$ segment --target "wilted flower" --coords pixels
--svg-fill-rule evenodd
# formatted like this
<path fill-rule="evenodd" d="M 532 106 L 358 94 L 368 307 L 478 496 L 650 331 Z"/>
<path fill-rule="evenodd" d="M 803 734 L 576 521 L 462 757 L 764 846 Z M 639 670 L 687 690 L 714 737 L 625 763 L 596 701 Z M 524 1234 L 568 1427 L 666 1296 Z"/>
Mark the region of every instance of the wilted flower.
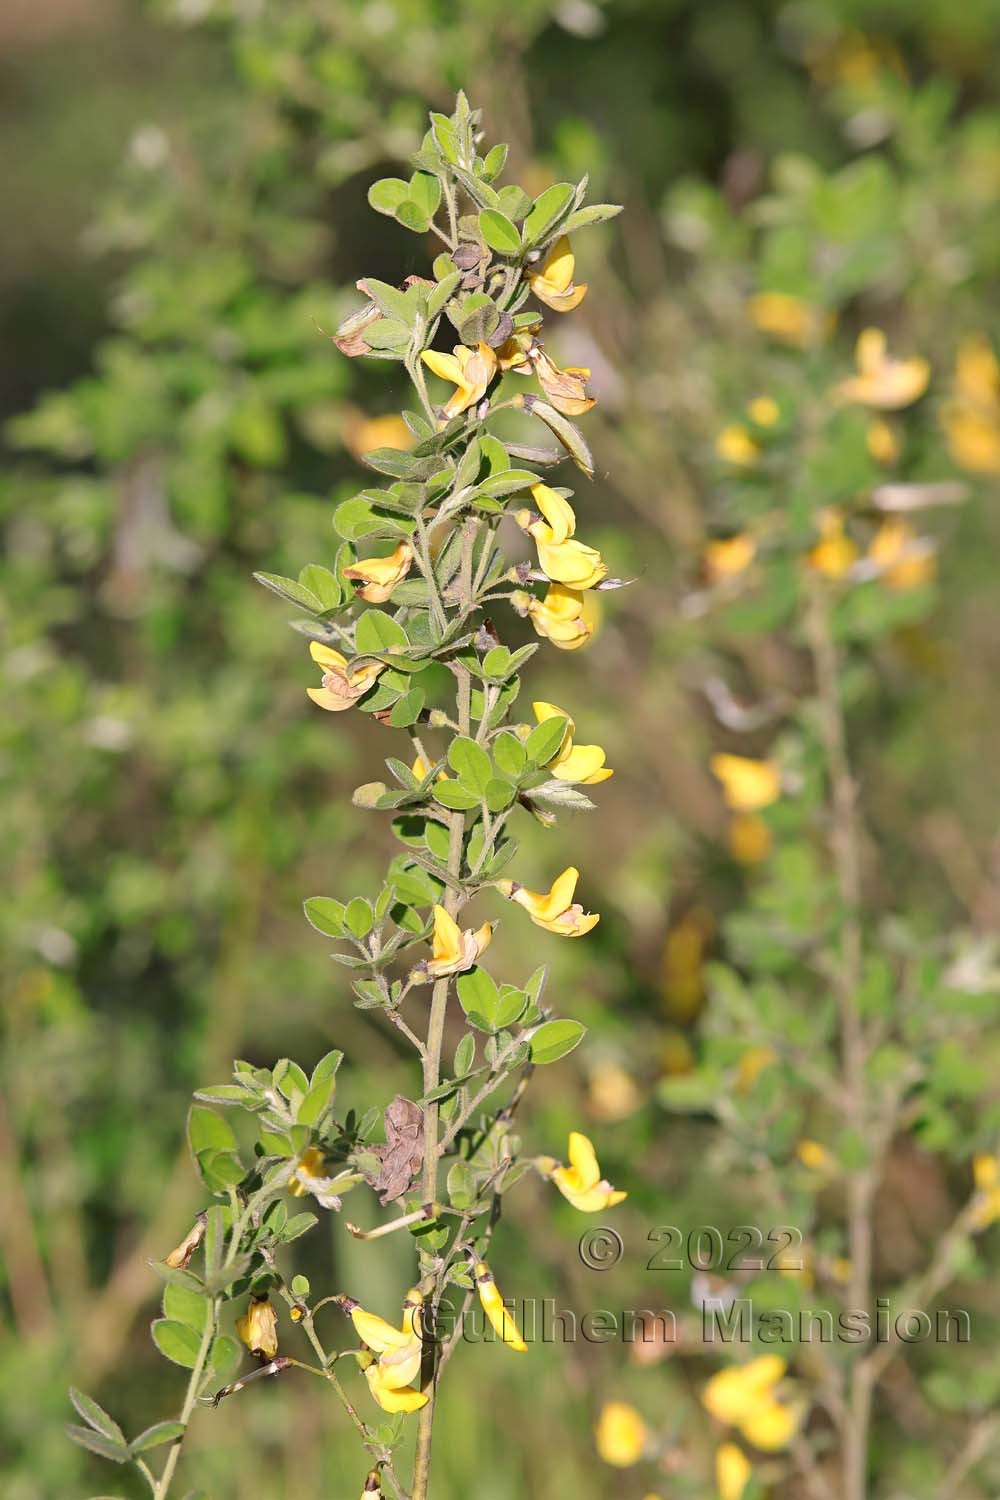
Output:
<path fill-rule="evenodd" d="M 596 404 L 596 400 L 587 395 L 586 384 L 591 372 L 589 368 L 572 366 L 560 369 L 544 351 L 542 345 L 535 343 L 531 349 L 530 356 L 531 365 L 547 398 L 557 410 L 568 416 L 579 416 L 585 414 Z"/>
<path fill-rule="evenodd" d="M 834 391 L 840 400 L 880 409 L 893 410 L 904 408 L 919 399 L 927 389 L 930 377 L 930 364 L 922 357 L 899 358 L 888 355 L 886 335 L 881 329 L 867 328 L 858 337 L 855 353 L 858 374 L 841 382 Z"/>
<path fill-rule="evenodd" d="M 328 711 L 339 712 L 351 708 L 372 686 L 376 678 L 384 669 L 384 664 L 376 661 L 348 671 L 348 661 L 339 651 L 313 640 L 309 647 L 311 657 L 324 671 L 321 688 L 307 688 L 307 694 L 316 705 Z"/>
<path fill-rule="evenodd" d="M 599 1456 L 606 1464 L 621 1468 L 631 1467 L 641 1459 L 648 1443 L 648 1429 L 640 1413 L 630 1404 L 619 1401 L 609 1401 L 602 1406 L 595 1430 L 595 1442 Z"/>
<path fill-rule="evenodd" d="M 557 491 L 542 483 L 531 486 L 532 497 L 544 519 L 534 518 L 530 509 L 517 511 L 516 520 L 535 540 L 540 567 L 550 580 L 577 590 L 586 590 L 594 587 L 607 575 L 608 569 L 599 552 L 573 539 L 576 527 L 576 517 L 572 506 Z"/>
<path fill-rule="evenodd" d="M 408 575 L 413 559 L 413 550 L 408 542 L 402 540 L 388 557 L 362 559 L 343 570 L 345 577 L 362 585 L 356 590 L 357 596 L 370 603 L 379 604 L 388 601 L 395 587 Z"/>
<path fill-rule="evenodd" d="M 520 612 L 528 615 L 537 634 L 550 640 L 555 647 L 564 650 L 574 650 L 585 646 L 593 636 L 599 617 L 599 608 L 591 592 L 576 590 L 560 583 L 553 583 L 542 600 L 520 590 L 511 596 L 511 602 Z"/>
<path fill-rule="evenodd" d="M 531 705 L 536 719 L 540 724 L 554 717 L 564 717 L 566 721 L 566 730 L 559 748 L 546 767 L 557 779 L 572 783 L 589 785 L 598 784 L 613 776 L 614 772 L 605 766 L 606 754 L 602 747 L 595 745 L 578 745 L 574 744 L 575 723 L 564 710 L 553 704 L 537 700 Z"/>
<path fill-rule="evenodd" d="M 722 784 L 724 798 L 729 809 L 740 812 L 755 812 L 767 807 L 779 799 L 781 788 L 780 770 L 771 762 L 727 753 L 717 753 L 710 758 L 710 769 Z"/>
<path fill-rule="evenodd" d="M 455 346 L 451 355 L 426 349 L 420 358 L 434 374 L 456 386 L 455 391 L 443 407 L 444 418 L 449 419 L 479 403 L 498 370 L 497 352 L 481 341 L 474 350 L 460 344 Z"/>
<path fill-rule="evenodd" d="M 179 1245 L 165 1257 L 164 1264 L 173 1269 L 186 1269 L 194 1253 L 204 1238 L 207 1226 L 207 1214 L 203 1212 L 197 1216 L 191 1229 Z"/>
<path fill-rule="evenodd" d="M 487 921 L 474 931 L 468 930 L 462 931 L 442 905 L 436 904 L 433 911 L 434 924 L 432 944 L 432 958 L 419 968 L 429 981 L 460 973 L 472 967 L 492 940 L 493 926 Z"/>
<path fill-rule="evenodd" d="M 236 1323 L 236 1330 L 239 1337 L 252 1353 L 267 1360 L 273 1359 L 277 1352 L 278 1347 L 276 1314 L 268 1298 L 264 1297 L 252 1299 L 245 1314 Z"/>
<path fill-rule="evenodd" d="M 546 894 L 533 892 L 511 880 L 502 880 L 496 884 L 502 895 L 524 907 L 535 924 L 557 935 L 576 937 L 585 935 L 600 921 L 599 914 L 584 913 L 581 905 L 572 901 L 579 876 L 579 870 L 569 866 L 554 882 Z"/>
<path fill-rule="evenodd" d="M 516 1321 L 508 1311 L 489 1267 L 480 1260 L 474 1265 L 473 1273 L 480 1302 L 492 1327 L 503 1343 L 517 1352 L 527 1352 L 528 1348 L 518 1328 Z"/>
<path fill-rule="evenodd" d="M 573 1131 L 569 1134 L 568 1147 L 569 1166 L 559 1164 L 548 1158 L 542 1158 L 542 1170 L 555 1184 L 564 1197 L 579 1211 L 587 1213 L 599 1212 L 612 1208 L 627 1197 L 627 1192 L 614 1189 L 601 1175 L 600 1168 L 591 1140 L 581 1133 Z"/>
<path fill-rule="evenodd" d="M 568 312 L 576 308 L 582 301 L 588 289 L 586 284 L 574 285 L 575 260 L 568 237 L 562 235 L 551 246 L 538 267 L 526 269 L 525 276 L 535 297 L 557 312 Z"/>

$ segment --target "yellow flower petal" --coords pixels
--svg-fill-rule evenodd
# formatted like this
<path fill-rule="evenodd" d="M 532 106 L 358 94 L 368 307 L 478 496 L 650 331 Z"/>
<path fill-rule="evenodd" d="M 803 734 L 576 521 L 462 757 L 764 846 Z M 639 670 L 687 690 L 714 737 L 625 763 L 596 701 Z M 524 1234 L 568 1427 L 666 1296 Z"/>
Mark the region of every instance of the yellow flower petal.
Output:
<path fill-rule="evenodd" d="M 710 758 L 710 769 L 722 784 L 725 801 L 732 810 L 743 812 L 758 811 L 774 803 L 780 795 L 781 781 L 779 769 L 771 762 L 725 753 L 717 753 Z"/>
<path fill-rule="evenodd" d="M 640 1413 L 630 1404 L 619 1401 L 605 1402 L 600 1412 L 595 1432 L 595 1441 L 598 1453 L 602 1460 L 613 1467 L 624 1468 L 634 1465 L 643 1457 L 648 1441 L 648 1429 Z"/>

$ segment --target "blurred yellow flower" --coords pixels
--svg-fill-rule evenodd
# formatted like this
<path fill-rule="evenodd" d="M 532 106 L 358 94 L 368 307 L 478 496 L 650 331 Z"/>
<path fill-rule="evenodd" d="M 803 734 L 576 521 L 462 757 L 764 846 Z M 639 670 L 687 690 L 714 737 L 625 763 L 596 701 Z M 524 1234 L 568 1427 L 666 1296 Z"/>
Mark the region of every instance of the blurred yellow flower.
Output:
<path fill-rule="evenodd" d="M 569 1134 L 568 1147 L 569 1166 L 553 1163 L 546 1173 L 556 1185 L 560 1192 L 578 1211 L 586 1213 L 602 1212 L 615 1206 L 627 1197 L 627 1192 L 613 1189 L 607 1181 L 601 1177 L 600 1167 L 591 1140 L 581 1133 L 573 1131 Z"/>
<path fill-rule="evenodd" d="M 434 980 L 466 971 L 475 964 L 492 939 L 493 929 L 489 922 L 484 923 L 476 930 L 462 930 L 442 905 L 436 903 L 433 910 L 432 958 L 420 967 L 428 980 Z"/>
<path fill-rule="evenodd" d="M 788 1446 L 799 1427 L 803 1411 L 800 1403 L 784 1403 L 776 1397 L 775 1390 L 783 1379 L 787 1368 L 785 1360 L 778 1356 L 766 1355 L 720 1372 L 707 1383 L 702 1392 L 702 1402 L 708 1412 L 724 1425 L 736 1427 L 749 1443 L 765 1452 L 778 1451 Z"/>
<path fill-rule="evenodd" d="M 392 414 L 370 417 L 350 407 L 345 414 L 343 425 L 343 440 L 346 448 L 356 459 L 375 449 L 385 447 L 408 451 L 416 445 L 417 439 L 400 415 Z"/>
<path fill-rule="evenodd" d="M 492 1273 L 487 1265 L 480 1261 L 474 1267 L 474 1277 L 481 1304 L 494 1330 L 503 1343 L 517 1352 L 527 1352 L 528 1348 L 513 1317 L 506 1308 Z"/>
<path fill-rule="evenodd" d="M 951 455 L 956 464 L 971 473 L 1000 475 L 1000 367 L 990 343 L 979 334 L 962 339 L 957 352 L 953 399 L 943 408 L 943 424 Z"/>
<path fill-rule="evenodd" d="M 811 1139 L 801 1139 L 796 1146 L 796 1154 L 800 1162 L 810 1170 L 818 1172 L 830 1172 L 836 1167 L 835 1159 L 828 1149 L 818 1142 Z"/>
<path fill-rule="evenodd" d="M 724 800 L 730 809 L 737 812 L 756 812 L 778 801 L 781 790 L 780 770 L 771 762 L 727 753 L 715 753 L 710 760 L 711 771 L 722 784 Z"/>
<path fill-rule="evenodd" d="M 430 350 L 423 351 L 421 358 L 430 370 L 441 378 L 455 385 L 456 389 L 443 408 L 444 418 L 449 419 L 479 403 L 498 370 L 497 354 L 487 344 L 480 342 L 474 350 L 460 344 L 454 347 L 452 355 Z"/>
<path fill-rule="evenodd" d="M 683 1031 L 675 1027 L 667 1027 L 664 1032 L 659 1049 L 659 1061 L 661 1072 L 668 1077 L 684 1075 L 693 1071 L 696 1064 L 696 1058 L 690 1041 Z"/>
<path fill-rule="evenodd" d="M 703 907 L 693 907 L 679 917 L 666 934 L 661 957 L 664 1006 L 668 1016 L 677 1021 L 688 1024 L 700 1011 L 705 995 L 704 966 L 707 946 L 715 930 L 715 924 L 711 913 Z"/>
<path fill-rule="evenodd" d="M 973 1161 L 973 1177 L 978 1200 L 974 1215 L 975 1228 L 985 1228 L 1000 1219 L 1000 1160 L 991 1154 L 978 1154 Z"/>
<path fill-rule="evenodd" d="M 565 717 L 567 722 L 566 731 L 562 742 L 554 757 L 547 764 L 547 768 L 555 778 L 571 783 L 590 785 L 598 784 L 613 776 L 614 772 L 605 766 L 606 754 L 602 747 L 595 745 L 578 745 L 574 744 L 575 723 L 565 711 L 553 704 L 538 700 L 531 705 L 538 724 L 554 717 Z"/>
<path fill-rule="evenodd" d="M 880 328 L 867 328 L 860 334 L 856 345 L 855 354 L 858 373 L 839 383 L 834 392 L 840 400 L 886 410 L 899 410 L 918 400 L 926 391 L 930 377 L 930 366 L 927 360 L 918 356 L 903 359 L 888 355 L 886 335 Z"/>
<path fill-rule="evenodd" d="M 576 528 L 576 517 L 572 506 L 555 490 L 540 482 L 531 487 L 532 497 L 544 519 L 535 518 L 529 509 L 521 509 L 516 514 L 517 523 L 532 536 L 536 544 L 540 567 L 550 580 L 577 590 L 585 590 L 595 587 L 608 573 L 607 565 L 596 550 L 572 539 Z"/>
<path fill-rule="evenodd" d="M 743 532 L 732 536 L 712 539 L 705 544 L 702 553 L 702 570 L 708 582 L 714 584 L 741 575 L 750 567 L 756 555 L 757 543 L 749 533 Z"/>
<path fill-rule="evenodd" d="M 724 1443 L 718 1450 L 716 1456 L 716 1481 L 718 1493 L 718 1500 L 740 1500 L 752 1474 L 752 1467 L 741 1449 L 733 1443 Z"/>
<path fill-rule="evenodd" d="M 586 284 L 576 286 L 573 281 L 575 269 L 575 257 L 572 252 L 569 239 L 561 235 L 550 247 L 541 263 L 535 269 L 529 268 L 525 273 L 525 277 L 534 295 L 553 310 L 560 312 L 568 312 L 579 306 L 589 289 Z"/>
<path fill-rule="evenodd" d="M 588 1102 L 590 1113 L 600 1122 L 613 1123 L 626 1119 L 638 1109 L 641 1103 L 641 1093 L 631 1074 L 619 1063 L 612 1061 L 601 1061 L 594 1066 L 588 1077 Z"/>
<path fill-rule="evenodd" d="M 814 343 L 831 330 L 833 323 L 832 315 L 823 312 L 795 296 L 776 292 L 763 292 L 751 297 L 748 303 L 748 311 L 751 322 L 762 332 L 779 342 L 802 349 Z"/>
<path fill-rule="evenodd" d="M 575 650 L 587 645 L 595 633 L 600 617 L 599 606 L 592 592 L 575 590 L 560 583 L 552 583 L 543 600 L 518 590 L 510 599 L 515 608 L 528 615 L 537 634 L 550 640 L 560 650 Z"/>
<path fill-rule="evenodd" d="M 776 425 L 780 418 L 781 412 L 779 405 L 772 397 L 766 395 L 754 398 L 748 403 L 747 414 L 752 422 L 759 427 L 768 428 Z"/>
<path fill-rule="evenodd" d="M 380 558 L 362 559 L 343 570 L 345 577 L 362 585 L 356 591 L 357 596 L 370 603 L 379 604 L 388 601 L 395 587 L 408 575 L 413 559 L 413 549 L 407 541 L 401 541 L 390 555 Z"/>
<path fill-rule="evenodd" d="M 570 366 L 560 369 L 539 344 L 534 344 L 530 354 L 530 361 L 543 391 L 550 402 L 557 410 L 568 416 L 577 416 L 585 414 L 596 404 L 596 400 L 587 394 L 586 385 L 591 373 L 589 368 Z"/>
<path fill-rule="evenodd" d="M 317 1179 L 322 1178 L 326 1160 L 324 1152 L 316 1146 L 310 1146 L 300 1156 L 287 1190 L 291 1196 L 300 1197 L 308 1195 L 312 1190 L 308 1182 L 308 1178 Z"/>
<path fill-rule="evenodd" d="M 598 914 L 584 913 L 581 905 L 573 900 L 580 873 L 575 867 L 568 867 L 556 879 L 547 893 L 535 893 L 509 879 L 498 882 L 497 887 L 504 896 L 524 907 L 535 924 L 557 935 L 576 937 L 584 935 L 596 926 L 600 919 Z"/>
<path fill-rule="evenodd" d="M 595 1429 L 595 1443 L 600 1458 L 609 1465 L 620 1468 L 631 1467 L 641 1459 L 648 1443 L 648 1430 L 642 1417 L 635 1407 L 622 1401 L 608 1401 L 602 1406 Z"/>
<path fill-rule="evenodd" d="M 348 672 L 348 661 L 339 651 L 313 640 L 309 648 L 311 657 L 324 671 L 321 688 L 307 688 L 307 694 L 313 702 L 326 711 L 339 712 L 351 708 L 371 687 L 378 676 L 384 669 L 384 663 L 375 661 Z"/>
<path fill-rule="evenodd" d="M 900 456 L 902 445 L 900 437 L 895 428 L 884 418 L 878 417 L 869 422 L 866 438 L 866 444 L 868 452 L 873 461 L 887 467 L 896 463 Z"/>
<path fill-rule="evenodd" d="M 856 544 L 845 532 L 845 520 L 842 512 L 836 508 L 827 508 L 820 512 L 818 523 L 820 538 L 807 553 L 807 561 L 810 568 L 830 579 L 839 579 L 845 576 L 857 561 L 858 551 Z"/>
<path fill-rule="evenodd" d="M 252 1354 L 271 1360 L 277 1353 L 278 1347 L 276 1314 L 268 1298 L 252 1298 L 245 1314 L 236 1321 L 236 1333 Z"/>
<path fill-rule="evenodd" d="M 715 442 L 716 454 L 727 463 L 740 467 L 749 467 L 756 463 L 760 455 L 760 449 L 744 426 L 737 424 L 729 424 L 718 433 Z"/>
<path fill-rule="evenodd" d="M 886 586 L 893 591 L 907 591 L 932 581 L 936 574 L 936 558 L 933 545 L 928 539 L 918 537 L 906 521 L 893 516 L 882 523 L 871 542 L 868 551 L 869 561 L 876 565 Z"/>
<path fill-rule="evenodd" d="M 734 813 L 730 819 L 728 827 L 728 845 L 731 856 L 738 863 L 748 866 L 762 862 L 768 858 L 773 849 L 773 836 L 769 825 L 758 813 L 752 812 Z"/>
<path fill-rule="evenodd" d="M 747 1049 L 740 1058 L 736 1072 L 736 1087 L 739 1092 L 744 1093 L 749 1091 L 763 1071 L 778 1061 L 778 1055 L 770 1046 L 758 1045 Z"/>
<path fill-rule="evenodd" d="M 411 772 L 419 781 L 423 781 L 430 772 L 431 767 L 422 755 L 418 754 L 411 765 Z M 445 771 L 439 770 L 435 779 L 441 781 L 450 779 Z"/>

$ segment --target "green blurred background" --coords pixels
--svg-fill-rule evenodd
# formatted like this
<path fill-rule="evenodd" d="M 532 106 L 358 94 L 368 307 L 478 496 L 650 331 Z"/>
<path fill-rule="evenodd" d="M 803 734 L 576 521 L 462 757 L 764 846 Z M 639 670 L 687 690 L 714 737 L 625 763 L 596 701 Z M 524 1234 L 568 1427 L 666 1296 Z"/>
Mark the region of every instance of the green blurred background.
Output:
<path fill-rule="evenodd" d="M 0 817 L 3 1054 L 0 1077 L 0 1426 L 5 1500 L 141 1491 L 64 1441 L 68 1378 L 97 1394 L 132 1429 L 173 1413 L 182 1376 L 158 1359 L 146 1332 L 160 1289 L 146 1262 L 164 1256 L 201 1204 L 181 1136 L 190 1089 L 225 1079 L 230 1057 L 315 1059 L 333 1044 L 346 1051 L 345 1101 L 384 1100 L 415 1085 L 392 1030 L 351 1007 L 348 986 L 300 915 L 303 897 L 373 888 L 390 848 L 388 831 L 347 799 L 387 748 L 379 725 L 314 714 L 303 693 L 312 676 L 277 604 L 249 576 L 330 559 L 332 504 L 362 486 L 360 422 L 402 404 L 398 367 L 348 365 L 325 337 L 352 304 L 352 282 L 367 272 L 395 281 L 426 266 L 421 242 L 366 209 L 366 187 L 418 145 L 424 115 L 465 87 L 493 138 L 511 141 L 513 177 L 534 189 L 591 170 L 595 197 L 627 204 L 621 221 L 580 238 L 588 301 L 556 338 L 562 361 L 590 365 L 601 405 L 588 421 L 599 473 L 581 503 L 590 539 L 638 586 L 612 598 L 591 651 L 532 663 L 532 695 L 565 704 L 618 770 L 591 819 L 528 835 L 523 868 L 540 876 L 573 858 L 604 921 L 588 944 L 548 945 L 562 1007 L 593 1029 L 522 1121 L 531 1150 L 558 1150 L 571 1124 L 593 1127 L 609 1177 L 633 1192 L 619 1223 L 628 1252 L 613 1277 L 586 1271 L 575 1252 L 580 1223 L 531 1185 L 513 1200 L 495 1250 L 503 1290 L 575 1307 L 688 1306 L 687 1278 L 645 1272 L 650 1226 L 760 1219 L 752 1173 L 703 1167 L 710 1122 L 665 1113 L 657 1084 L 697 1058 L 705 993 L 700 968 L 747 877 L 726 851 L 724 810 L 704 764 L 721 736 L 699 688 L 721 665 L 749 658 L 762 680 L 783 675 L 765 645 L 719 643 L 683 607 L 712 504 L 712 436 L 765 377 L 742 304 L 756 288 L 840 275 L 848 335 L 862 318 L 887 319 L 947 377 L 957 332 L 997 328 L 999 0 L 618 0 L 367 0 L 159 0 L 36 0 L 0 14 L 0 280 L 4 677 Z M 930 622 L 892 639 L 858 738 L 891 905 L 905 907 L 916 928 L 995 929 L 1000 903 L 996 830 L 996 479 L 947 522 L 941 588 Z M 644 1495 L 650 1480 L 600 1467 L 590 1432 L 601 1399 L 626 1393 L 693 1465 L 679 1493 L 698 1495 L 697 1356 L 642 1371 L 621 1347 L 579 1343 L 515 1361 L 493 1347 L 470 1348 L 444 1389 L 437 1457 L 441 1496 Z M 220 1500 L 354 1494 L 363 1470 L 338 1410 L 292 1379 L 202 1417 L 192 1440 L 186 1481 Z M 315 1286 L 352 1291 L 387 1312 L 406 1283 L 408 1247 L 393 1241 L 363 1261 L 335 1221 L 295 1247 Z M 948 1174 L 928 1152 L 900 1165 L 901 1243 L 926 1241 Z M 508 921 L 495 970 L 524 964 Z"/>

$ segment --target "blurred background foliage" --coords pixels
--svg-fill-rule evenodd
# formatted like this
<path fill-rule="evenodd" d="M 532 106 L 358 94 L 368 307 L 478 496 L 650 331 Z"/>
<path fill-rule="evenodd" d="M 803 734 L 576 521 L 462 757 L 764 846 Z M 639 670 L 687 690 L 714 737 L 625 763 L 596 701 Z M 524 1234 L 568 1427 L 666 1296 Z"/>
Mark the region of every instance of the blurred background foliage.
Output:
<path fill-rule="evenodd" d="M 994 980 L 989 940 L 1000 911 L 1000 846 L 996 841 L 998 451 L 949 445 L 945 415 L 958 339 L 998 331 L 1000 108 L 997 103 L 998 0 L 718 0 L 470 0 L 459 8 L 432 0 L 40 0 L 0 18 L 3 238 L 0 254 L 4 692 L 0 817 L 4 1020 L 0 1113 L 0 1416 L 7 1500 L 135 1490 L 63 1440 L 68 1372 L 135 1428 L 173 1412 L 177 1383 L 147 1339 L 158 1290 L 146 1260 L 164 1256 L 200 1205 L 181 1135 L 191 1087 L 226 1078 L 230 1057 L 315 1059 L 334 1043 L 347 1052 L 346 1104 L 413 1089 L 392 1031 L 349 1005 L 347 988 L 300 914 L 303 897 L 374 888 L 390 839 L 346 798 L 388 748 L 380 725 L 311 712 L 302 691 L 312 676 L 277 604 L 249 582 L 253 568 L 289 573 L 323 553 L 334 503 L 361 488 L 369 418 L 399 407 L 390 367 L 348 365 L 325 337 L 353 305 L 355 277 L 424 271 L 420 242 L 366 209 L 366 188 L 418 146 L 425 114 L 465 87 L 529 188 L 591 171 L 594 198 L 625 202 L 628 213 L 578 247 L 591 296 L 555 345 L 562 362 L 590 365 L 600 404 L 588 421 L 599 472 L 582 503 L 589 538 L 636 587 L 612 598 L 600 638 L 586 654 L 533 662 L 533 695 L 566 705 L 618 770 L 594 815 L 565 832 L 529 832 L 525 871 L 579 863 L 601 924 L 588 944 L 548 945 L 563 1008 L 593 1028 L 522 1121 L 531 1149 L 556 1150 L 570 1124 L 590 1121 L 610 1179 L 630 1189 L 622 1267 L 602 1277 L 579 1263 L 572 1212 L 539 1215 L 525 1186 L 496 1242 L 505 1292 L 575 1307 L 690 1307 L 690 1274 L 646 1272 L 651 1226 L 770 1222 L 757 1164 L 720 1143 L 709 1110 L 675 1113 L 677 1078 L 702 1076 L 728 1026 L 726 995 L 743 960 L 762 961 L 761 912 L 808 933 L 814 875 L 792 810 L 775 809 L 767 861 L 731 844 L 726 809 L 706 766 L 713 749 L 762 749 L 717 688 L 794 694 L 796 665 L 779 641 L 787 606 L 776 583 L 762 604 L 707 621 L 696 604 L 704 536 L 727 523 L 731 484 L 713 443 L 753 395 L 795 392 L 795 366 L 747 318 L 747 297 L 775 291 L 837 313 L 841 375 L 857 329 L 873 321 L 933 364 L 932 396 L 915 439 L 920 478 L 971 468 L 969 499 L 931 522 L 942 551 L 938 584 L 910 602 L 884 599 L 854 635 L 871 643 L 848 694 L 877 872 L 872 901 L 903 947 L 925 943 Z M 435 1477 L 441 1494 L 528 1495 L 710 1494 L 710 1444 L 695 1410 L 706 1361 L 697 1349 L 642 1369 L 626 1348 L 583 1343 L 535 1349 L 530 1366 L 475 1347 L 445 1389 Z M 967 1031 L 944 1031 L 924 1110 L 891 1159 L 879 1207 L 884 1276 L 906 1275 L 967 1188 L 967 1154 L 996 1123 L 997 1038 L 980 1034 L 971 1077 Z M 289 1383 L 222 1406 L 195 1431 L 188 1478 L 218 1500 L 354 1492 L 358 1462 L 323 1394 Z M 994 1402 L 1000 1369 L 979 1341 L 974 1351 L 937 1350 L 891 1391 L 908 1443 L 876 1442 L 886 1494 L 937 1495 L 953 1429 Z M 337 1226 L 304 1242 L 298 1268 L 385 1311 L 405 1282 L 406 1246 L 361 1259 Z M 666 1442 L 668 1477 L 620 1473 L 594 1463 L 592 1419 L 609 1395 L 627 1395 Z M 998 1317 L 978 1262 L 961 1288 L 983 1337 Z M 506 922 L 496 972 L 525 967 Z M 807 1105 L 788 1099 L 779 1129 L 793 1139 Z"/>

